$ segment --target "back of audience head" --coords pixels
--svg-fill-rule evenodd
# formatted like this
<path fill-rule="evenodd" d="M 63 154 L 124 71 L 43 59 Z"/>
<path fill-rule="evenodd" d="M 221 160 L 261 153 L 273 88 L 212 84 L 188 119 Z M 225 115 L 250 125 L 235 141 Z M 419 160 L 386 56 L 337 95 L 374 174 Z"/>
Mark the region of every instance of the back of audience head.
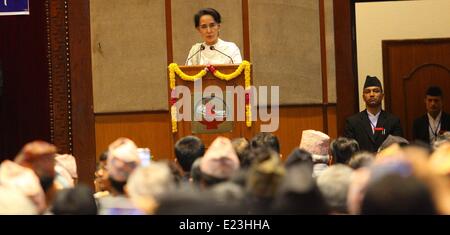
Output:
<path fill-rule="evenodd" d="M 298 164 L 305 164 L 311 167 L 312 170 L 313 165 L 312 156 L 309 152 L 303 149 L 297 148 L 295 148 L 290 154 L 287 158 L 284 165 L 285 165 L 286 168 L 289 168 Z"/>
<path fill-rule="evenodd" d="M 42 187 L 45 192 L 49 191 L 53 185 L 55 174 L 55 155 L 58 149 L 52 144 L 48 143 L 44 141 L 37 140 L 26 144 L 22 149 L 16 158 L 15 162 L 21 165 L 29 168 L 33 170 L 39 178 Z"/>
<path fill-rule="evenodd" d="M 296 164 L 286 170 L 286 174 L 279 189 L 275 200 L 273 204 L 273 212 L 277 214 L 327 214 L 329 211 L 325 201 L 322 196 L 312 175 L 312 169 L 304 164 Z"/>
<path fill-rule="evenodd" d="M 251 148 L 265 147 L 269 147 L 270 148 L 277 153 L 280 154 L 280 146 L 279 141 L 277 137 L 271 133 L 265 132 L 260 132 L 253 137 L 250 142 Z"/>
<path fill-rule="evenodd" d="M 311 153 L 313 162 L 313 176 L 316 177 L 318 176 L 327 168 L 330 161 L 329 151 L 330 145 L 330 137 L 326 134 L 322 132 L 314 130 L 303 130 L 302 134 L 299 148 L 301 148 Z"/>
<path fill-rule="evenodd" d="M 186 136 L 177 141 L 174 148 L 175 152 L 175 156 L 177 161 L 182 168 L 184 172 L 190 172 L 193 162 L 197 159 L 203 156 L 205 152 L 205 147 L 202 141 L 198 137 L 194 136 Z"/>
<path fill-rule="evenodd" d="M 368 167 L 373 163 L 375 159 L 375 155 L 374 154 L 367 151 L 363 151 L 357 153 L 352 156 L 348 164 L 351 168 L 356 169 L 358 169 L 362 167 Z"/>
<path fill-rule="evenodd" d="M 126 186 L 127 192 L 132 202 L 139 208 L 149 214 L 153 213 L 159 201 L 163 195 L 174 190 L 176 187 L 174 178 L 169 167 L 166 162 L 152 162 L 149 166 L 136 169 L 130 176 Z"/>
<path fill-rule="evenodd" d="M 427 185 L 413 176 L 409 176 L 405 177 L 397 174 L 390 174 L 384 176 L 377 180 L 369 184 L 361 206 L 361 213 L 366 214 L 436 214 L 437 212 L 431 193 Z"/>
<path fill-rule="evenodd" d="M 55 215 L 96 215 L 98 211 L 97 205 L 95 199 L 93 195 L 93 191 L 87 186 L 82 184 L 79 184 L 73 188 L 64 189 L 59 191 L 58 192 L 54 201 L 53 206 L 51 210 Z"/>
<path fill-rule="evenodd" d="M 331 142 L 330 147 L 332 158 L 334 162 L 335 163 L 348 164 L 353 154 L 359 151 L 359 145 L 357 141 L 356 140 L 343 137 L 339 137 Z"/>
<path fill-rule="evenodd" d="M 222 137 L 217 137 L 213 142 L 202 158 L 200 162 L 200 169 L 202 173 L 202 180 L 205 186 L 207 187 L 220 182 L 230 179 L 234 173 L 238 172 L 240 165 L 239 160 L 232 146 L 231 142 L 228 138 Z"/>
<path fill-rule="evenodd" d="M 340 214 L 347 214 L 347 196 L 350 184 L 353 171 L 351 168 L 346 165 L 342 164 L 337 164 L 328 168 L 317 178 L 317 182 L 319 189 L 332 212 Z"/>
<path fill-rule="evenodd" d="M 234 149 L 238 157 L 241 164 L 241 168 L 248 168 L 251 162 L 249 159 L 250 150 L 251 150 L 250 144 L 246 138 L 236 138 L 231 141 L 231 142 Z"/>
<path fill-rule="evenodd" d="M 380 152 L 394 144 L 397 144 L 401 147 L 403 147 L 409 144 L 409 141 L 402 137 L 398 136 L 389 135 L 380 146 L 378 150 L 378 152 Z"/>

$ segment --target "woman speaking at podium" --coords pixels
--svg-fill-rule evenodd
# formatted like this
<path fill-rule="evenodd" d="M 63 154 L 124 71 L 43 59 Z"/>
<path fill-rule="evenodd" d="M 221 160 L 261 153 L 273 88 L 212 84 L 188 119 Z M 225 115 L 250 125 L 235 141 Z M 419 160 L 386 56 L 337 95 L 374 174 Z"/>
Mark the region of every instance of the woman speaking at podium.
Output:
<path fill-rule="evenodd" d="M 219 12 L 212 8 L 206 8 L 200 10 L 194 17 L 195 26 L 204 42 L 202 43 L 197 43 L 192 46 L 185 64 L 188 65 L 223 64 L 239 64 L 243 61 L 239 49 L 235 43 L 223 41 L 219 37 L 221 20 L 221 16 Z"/>

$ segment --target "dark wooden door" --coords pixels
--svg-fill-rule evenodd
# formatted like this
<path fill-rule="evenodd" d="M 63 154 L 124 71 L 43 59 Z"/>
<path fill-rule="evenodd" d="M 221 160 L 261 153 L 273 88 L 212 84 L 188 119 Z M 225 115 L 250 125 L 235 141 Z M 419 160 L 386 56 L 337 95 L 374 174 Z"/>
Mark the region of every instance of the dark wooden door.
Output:
<path fill-rule="evenodd" d="M 406 40 L 387 40 L 382 42 L 383 52 L 383 64 L 385 91 L 386 95 L 385 100 L 386 109 L 399 117 L 401 121 L 405 136 L 410 140 L 412 139 L 412 127 L 414 119 L 426 113 L 424 100 L 426 91 L 429 86 L 434 85 L 440 86 L 444 94 L 444 111 L 450 112 L 450 39 L 447 38 L 443 39 L 428 39 Z"/>

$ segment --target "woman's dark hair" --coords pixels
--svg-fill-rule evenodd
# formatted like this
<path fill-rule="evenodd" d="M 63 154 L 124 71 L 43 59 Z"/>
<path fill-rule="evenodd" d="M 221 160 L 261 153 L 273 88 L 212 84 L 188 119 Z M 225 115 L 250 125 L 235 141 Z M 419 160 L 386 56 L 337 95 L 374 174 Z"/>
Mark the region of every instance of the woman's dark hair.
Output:
<path fill-rule="evenodd" d="M 200 22 L 200 18 L 205 15 L 211 15 L 214 19 L 216 23 L 220 24 L 221 22 L 221 17 L 220 13 L 216 10 L 212 8 L 205 8 L 200 10 L 199 10 L 197 14 L 194 15 L 194 19 L 195 27 L 199 27 Z"/>

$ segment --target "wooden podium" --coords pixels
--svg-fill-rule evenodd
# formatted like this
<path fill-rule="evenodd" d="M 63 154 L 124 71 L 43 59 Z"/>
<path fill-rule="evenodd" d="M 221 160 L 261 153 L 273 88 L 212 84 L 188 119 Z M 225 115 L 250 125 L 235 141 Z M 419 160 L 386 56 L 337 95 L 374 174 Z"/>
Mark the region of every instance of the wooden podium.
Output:
<path fill-rule="evenodd" d="M 235 93 L 233 93 L 234 111 L 234 118 L 232 122 L 232 128 L 230 128 L 225 132 L 211 130 L 215 133 L 203 133 L 196 131 L 192 128 L 201 125 L 210 127 L 209 123 L 205 119 L 200 122 L 182 120 L 177 122 L 176 127 L 176 132 L 172 131 L 174 143 L 179 139 L 185 136 L 192 135 L 199 137 L 204 142 L 205 146 L 209 146 L 216 137 L 221 136 L 227 137 L 231 139 L 241 137 L 249 139 L 255 134 L 255 119 L 249 128 L 246 124 L 246 121 L 238 121 L 237 116 L 237 109 L 243 107 L 237 105 L 238 97 L 242 103 L 242 96 L 240 97 Z M 220 88 L 225 97 L 226 95 L 230 95 L 230 93 L 226 93 L 226 87 L 229 86 L 235 87 L 240 86 L 245 89 L 245 69 L 236 77 L 227 81 L 217 77 L 210 71 L 220 71 L 220 73 L 227 75 L 231 74 L 238 70 L 239 65 L 212 65 L 213 68 L 202 77 L 202 95 L 206 87 L 215 85 Z M 192 76 L 197 74 L 206 68 L 208 66 L 202 65 L 198 66 L 180 66 L 178 67 L 184 74 Z M 185 80 L 182 79 L 179 74 L 175 73 L 175 80 L 176 86 L 187 86 L 193 95 L 194 93 L 194 82 Z M 191 101 L 191 111 L 196 113 L 196 107 L 192 98 Z M 222 125 L 224 124 L 211 123 L 213 127 Z M 173 101 L 169 103 L 169 107 L 174 102 Z M 171 93 L 171 88 L 169 91 L 169 98 Z M 244 103 L 245 101 L 245 95 L 244 97 Z M 251 76 L 251 71 L 249 75 Z"/>

